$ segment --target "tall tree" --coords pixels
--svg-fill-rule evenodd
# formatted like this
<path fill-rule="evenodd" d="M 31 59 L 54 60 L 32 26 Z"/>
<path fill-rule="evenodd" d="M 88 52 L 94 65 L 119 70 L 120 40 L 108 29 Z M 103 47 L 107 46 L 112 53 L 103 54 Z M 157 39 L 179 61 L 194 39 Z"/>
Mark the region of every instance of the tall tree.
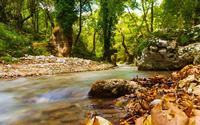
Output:
<path fill-rule="evenodd" d="M 154 22 L 154 0 L 151 0 L 151 23 L 150 24 L 151 26 L 150 29 L 152 33 L 154 30 L 153 24 Z"/>
<path fill-rule="evenodd" d="M 168 27 L 181 29 L 186 28 L 190 28 L 192 25 L 200 23 L 200 20 L 199 15 L 200 17 L 199 11 L 199 7 L 200 3 L 199 0 L 164 0 L 163 3 L 163 10 L 162 17 L 163 23 L 162 28 L 168 28 Z"/>
<path fill-rule="evenodd" d="M 59 48 L 64 48 L 62 49 L 66 50 L 59 54 L 59 56 L 70 56 L 71 54 L 73 42 L 73 28 L 72 28 L 74 23 L 77 19 L 77 13 L 75 11 L 75 0 L 57 0 L 56 7 L 56 18 L 59 25 L 63 33 L 63 37 L 61 41 L 64 41 L 59 44 Z"/>
<path fill-rule="evenodd" d="M 100 9 L 100 23 L 103 34 L 104 51 L 103 56 L 104 60 L 111 62 L 111 55 L 114 53 L 111 50 L 111 42 L 113 39 L 115 28 L 115 24 L 117 23 L 118 19 L 117 19 L 119 15 L 120 15 L 123 10 L 123 1 L 119 0 L 101 0 L 100 3 L 101 8 Z"/>

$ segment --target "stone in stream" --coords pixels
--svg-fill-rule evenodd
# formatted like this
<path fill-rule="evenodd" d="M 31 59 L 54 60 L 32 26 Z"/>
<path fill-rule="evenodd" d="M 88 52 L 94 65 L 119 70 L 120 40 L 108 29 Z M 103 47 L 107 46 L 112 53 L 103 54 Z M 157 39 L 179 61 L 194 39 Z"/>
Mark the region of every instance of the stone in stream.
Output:
<path fill-rule="evenodd" d="M 125 80 L 121 79 L 112 79 L 108 80 L 100 80 L 93 83 L 90 92 L 89 90 L 89 95 L 90 97 L 105 98 L 113 98 L 122 96 L 127 94 L 134 93 L 135 91 L 139 86 L 136 82 L 132 81 Z"/>

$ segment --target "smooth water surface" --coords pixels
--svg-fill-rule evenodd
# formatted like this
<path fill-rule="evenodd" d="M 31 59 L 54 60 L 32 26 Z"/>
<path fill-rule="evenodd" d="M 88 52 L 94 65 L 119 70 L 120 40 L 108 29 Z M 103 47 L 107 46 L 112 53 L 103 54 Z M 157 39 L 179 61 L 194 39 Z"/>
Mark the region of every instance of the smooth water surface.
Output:
<path fill-rule="evenodd" d="M 35 78 L 19 78 L 15 80 L 0 80 L 0 124 L 3 125 L 11 124 L 14 125 L 27 125 L 25 124 L 34 125 L 79 125 L 83 120 L 86 116 L 86 114 L 90 111 L 96 112 L 100 115 L 114 122 L 118 122 L 119 118 L 123 116 L 123 112 L 115 108 L 111 99 L 90 99 L 86 96 L 89 90 L 92 83 L 97 80 L 109 79 L 114 78 L 131 79 L 136 76 L 141 77 L 148 77 L 160 74 L 167 74 L 170 72 L 151 72 L 137 71 L 137 68 L 125 65 L 120 66 L 110 70 L 102 71 L 97 71 L 76 73 L 72 73 L 60 75 L 48 76 L 43 76 Z"/>

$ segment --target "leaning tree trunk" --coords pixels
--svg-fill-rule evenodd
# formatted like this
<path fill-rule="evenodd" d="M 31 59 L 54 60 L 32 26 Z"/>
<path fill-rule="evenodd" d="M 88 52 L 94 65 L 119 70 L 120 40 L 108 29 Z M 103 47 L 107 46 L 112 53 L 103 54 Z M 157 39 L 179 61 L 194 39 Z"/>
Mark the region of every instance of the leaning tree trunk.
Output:
<path fill-rule="evenodd" d="M 72 34 L 72 29 L 70 30 L 71 31 L 67 33 L 69 34 L 64 34 L 62 29 L 61 28 L 57 26 L 57 27 L 54 28 L 52 34 L 50 41 L 52 46 L 53 46 L 54 50 L 55 51 L 53 51 L 56 56 L 63 57 L 69 57 L 71 54 L 73 41 Z"/>
<path fill-rule="evenodd" d="M 93 38 L 93 43 L 92 54 L 95 54 L 96 48 L 96 35 L 97 31 L 94 31 Z"/>
<path fill-rule="evenodd" d="M 154 1 L 152 1 L 151 4 L 151 32 L 155 31 L 154 30 L 153 23 L 154 25 Z"/>
<path fill-rule="evenodd" d="M 133 62 L 134 56 L 134 55 L 129 52 L 128 49 L 128 48 L 125 42 L 125 37 L 124 33 L 120 30 L 118 28 L 118 30 L 122 37 L 122 45 L 124 49 L 125 53 L 125 55 L 126 53 L 128 57 L 127 58 L 129 59 L 125 60 L 129 63 L 127 64 L 131 64 Z"/>

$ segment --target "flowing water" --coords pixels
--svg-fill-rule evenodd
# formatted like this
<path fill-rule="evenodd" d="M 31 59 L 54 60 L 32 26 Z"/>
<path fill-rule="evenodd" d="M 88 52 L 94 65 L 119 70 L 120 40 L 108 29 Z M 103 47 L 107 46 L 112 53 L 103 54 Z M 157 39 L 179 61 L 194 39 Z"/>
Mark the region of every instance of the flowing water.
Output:
<path fill-rule="evenodd" d="M 102 71 L 97 71 L 76 73 L 72 73 L 60 75 L 48 76 L 44 76 L 33 78 L 20 78 L 13 80 L 0 80 L 0 125 L 10 125 L 8 124 L 17 125 L 79 125 L 84 119 L 89 111 L 97 112 L 99 115 L 104 117 L 114 122 L 118 122 L 119 118 L 123 117 L 124 113 L 118 108 L 114 107 L 112 99 L 89 99 L 87 95 L 88 92 L 92 83 L 97 80 L 116 78 L 130 79 L 137 76 L 142 77 L 148 77 L 160 74 L 167 74 L 170 72 L 155 72 L 147 71 L 149 72 L 139 71 L 134 67 L 123 65 L 110 70 Z"/>

